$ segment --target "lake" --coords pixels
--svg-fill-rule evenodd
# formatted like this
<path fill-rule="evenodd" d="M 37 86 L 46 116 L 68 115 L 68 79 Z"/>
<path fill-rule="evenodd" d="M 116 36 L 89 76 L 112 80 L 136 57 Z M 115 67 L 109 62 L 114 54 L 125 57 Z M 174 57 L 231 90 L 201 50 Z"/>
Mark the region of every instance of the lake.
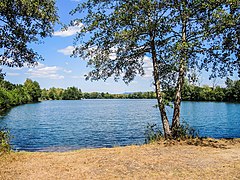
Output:
<path fill-rule="evenodd" d="M 161 122 L 158 109 L 153 107 L 158 103 L 153 99 L 130 100 L 126 99 L 117 99 L 115 100 L 94 100 L 62 101 L 44 101 L 40 103 L 23 105 L 12 108 L 6 115 L 0 117 L 0 127 L 9 129 L 13 137 L 11 142 L 15 150 L 38 151 L 62 151 L 83 148 L 108 147 L 121 146 L 133 144 L 143 144 L 145 139 L 144 132 L 148 123 L 157 123 L 161 128 Z M 207 136 L 217 138 L 233 138 L 240 137 L 240 104 L 230 103 L 202 102 L 183 102 L 181 116 L 183 120 L 199 131 L 200 136 Z M 172 112 L 172 108 L 168 108 L 168 114 Z"/>

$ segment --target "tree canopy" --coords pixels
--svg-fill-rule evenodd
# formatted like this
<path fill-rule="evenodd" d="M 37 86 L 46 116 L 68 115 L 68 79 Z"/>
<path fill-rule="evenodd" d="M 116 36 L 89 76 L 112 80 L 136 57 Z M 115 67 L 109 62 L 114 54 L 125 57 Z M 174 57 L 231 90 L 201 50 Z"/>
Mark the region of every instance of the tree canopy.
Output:
<path fill-rule="evenodd" d="M 58 21 L 57 10 L 55 6 L 55 0 L 5 0 L 0 2 L 0 65 L 4 65 L 12 67 L 21 67 L 25 64 L 29 65 L 36 65 L 37 61 L 44 59 L 36 52 L 30 47 L 30 43 L 34 43 L 39 42 L 40 38 L 43 38 L 49 36 L 53 33 L 53 27 L 54 23 Z"/>
<path fill-rule="evenodd" d="M 1 79 L 0 82 L 0 112 L 12 106 L 14 106 L 28 103 L 33 102 L 37 102 L 39 99 L 41 95 L 41 90 L 39 85 L 38 82 L 27 79 L 24 83 L 24 85 L 18 84 L 13 84 L 8 81 Z"/>
<path fill-rule="evenodd" d="M 26 90 L 30 96 L 31 98 L 31 102 L 37 102 L 38 100 L 41 96 L 41 89 L 39 83 L 37 81 L 33 81 L 30 79 L 26 79 L 25 83 L 24 81 L 24 86 Z"/>
<path fill-rule="evenodd" d="M 80 100 L 82 98 L 82 94 L 81 90 L 75 87 L 69 87 L 63 92 L 62 97 L 62 99 L 65 100 Z"/>
<path fill-rule="evenodd" d="M 81 17 L 72 21 L 72 24 L 81 23 L 85 24 L 82 30 L 75 38 L 75 50 L 72 56 L 88 59 L 88 65 L 94 69 L 85 77 L 92 80 L 106 79 L 113 76 L 117 81 L 121 75 L 124 81 L 128 83 L 133 80 L 137 74 L 144 75 L 143 60 L 147 58 L 152 62 L 154 82 L 158 103 L 164 131 L 166 137 L 171 137 L 175 128 L 180 125 L 180 106 L 182 98 L 182 92 L 185 78 L 190 70 L 194 68 L 209 70 L 212 72 L 210 77 L 233 75 L 234 71 L 239 70 L 239 3 L 237 0 L 221 1 L 205 1 L 199 0 L 183 1 L 135 0 L 128 1 L 118 0 L 111 1 L 105 0 L 86 0 L 73 10 L 72 14 L 80 13 Z M 174 88 L 174 109 L 172 123 L 170 128 L 165 108 L 166 101 L 162 92 L 167 88 Z"/>

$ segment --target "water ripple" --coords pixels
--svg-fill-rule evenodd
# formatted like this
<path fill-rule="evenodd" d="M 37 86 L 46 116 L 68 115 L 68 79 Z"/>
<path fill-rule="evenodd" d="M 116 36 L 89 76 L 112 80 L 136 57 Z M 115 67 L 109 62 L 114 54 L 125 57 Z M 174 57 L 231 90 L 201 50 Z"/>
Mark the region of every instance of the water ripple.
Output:
<path fill-rule="evenodd" d="M 105 147 L 122 146 L 132 144 L 140 144 L 144 143 L 144 133 L 147 123 L 157 123 L 161 128 L 161 122 L 158 109 L 153 108 L 157 101 L 145 99 L 146 100 L 92 100 L 70 101 L 45 101 L 40 103 L 23 105 L 14 108 L 4 116 L 0 117 L 0 127 L 5 127 L 9 129 L 14 137 L 11 142 L 16 150 L 39 151 L 63 151 L 81 148 Z M 226 103 L 200 102 L 183 102 L 182 106 L 181 117 L 192 126 L 199 131 L 201 136 L 208 136 L 216 138 L 227 138 L 240 137 L 240 104 Z M 173 109 L 168 109 L 169 116 Z"/>

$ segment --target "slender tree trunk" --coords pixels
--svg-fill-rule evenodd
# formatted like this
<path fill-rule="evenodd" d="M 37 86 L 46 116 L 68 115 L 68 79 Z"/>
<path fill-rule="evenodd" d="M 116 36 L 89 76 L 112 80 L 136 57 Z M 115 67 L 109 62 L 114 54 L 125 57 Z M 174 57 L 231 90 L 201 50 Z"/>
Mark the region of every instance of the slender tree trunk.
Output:
<path fill-rule="evenodd" d="M 152 59 L 153 63 L 153 67 L 154 81 L 155 89 L 158 105 L 160 112 L 164 133 L 165 138 L 167 138 L 171 137 L 171 132 L 168 119 L 166 112 L 165 107 L 163 100 L 163 98 L 161 92 L 160 80 L 159 75 L 159 71 L 156 52 L 155 46 L 155 42 L 154 37 L 152 33 L 150 33 L 151 41 Z"/>
<path fill-rule="evenodd" d="M 174 108 L 172 123 L 172 125 L 171 129 L 173 130 L 179 126 L 180 124 L 180 112 L 181 100 L 182 96 L 181 96 L 183 84 L 184 84 L 185 71 L 186 67 L 185 67 L 187 55 L 186 53 L 185 47 L 182 48 L 184 49 L 181 52 L 179 66 L 179 71 L 177 83 L 175 95 Z M 186 20 L 183 21 L 182 30 L 182 41 L 183 47 L 186 43 Z"/>
<path fill-rule="evenodd" d="M 176 92 L 175 94 L 174 109 L 172 123 L 172 129 L 173 129 L 179 126 L 180 124 L 180 113 L 181 99 L 182 97 L 181 96 L 182 88 L 184 83 L 184 79 L 185 73 L 184 67 L 183 65 L 179 65 L 181 66 L 179 70 L 179 75 L 177 83 Z"/>

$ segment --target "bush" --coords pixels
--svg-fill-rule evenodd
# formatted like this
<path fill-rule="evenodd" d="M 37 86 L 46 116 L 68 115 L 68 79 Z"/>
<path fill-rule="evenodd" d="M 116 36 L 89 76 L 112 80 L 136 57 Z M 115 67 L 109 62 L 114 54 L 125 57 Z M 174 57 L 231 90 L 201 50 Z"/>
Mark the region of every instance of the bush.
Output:
<path fill-rule="evenodd" d="M 4 153 L 6 153 L 10 152 L 11 148 L 10 143 L 10 136 L 9 131 L 4 130 L 0 130 L 0 155 Z"/>
<path fill-rule="evenodd" d="M 149 124 L 146 126 L 145 134 L 144 132 L 145 138 L 145 143 L 152 143 L 156 141 L 158 141 L 163 138 L 163 134 L 160 129 L 156 124 L 151 124 L 147 123 Z"/>
<path fill-rule="evenodd" d="M 198 132 L 192 127 L 187 123 L 184 121 L 183 121 L 180 126 L 176 127 L 178 128 L 173 128 L 172 131 L 172 139 L 179 140 L 183 140 L 190 139 L 194 138 L 199 137 L 198 134 Z"/>
<path fill-rule="evenodd" d="M 199 137 L 198 132 L 187 123 L 184 120 L 179 127 L 172 129 L 172 137 L 169 138 L 169 140 L 182 140 L 193 139 Z M 164 135 L 160 129 L 156 124 L 149 124 L 148 122 L 148 125 L 146 127 L 144 135 L 145 135 L 145 143 L 152 143 L 159 140 L 164 139 Z"/>

